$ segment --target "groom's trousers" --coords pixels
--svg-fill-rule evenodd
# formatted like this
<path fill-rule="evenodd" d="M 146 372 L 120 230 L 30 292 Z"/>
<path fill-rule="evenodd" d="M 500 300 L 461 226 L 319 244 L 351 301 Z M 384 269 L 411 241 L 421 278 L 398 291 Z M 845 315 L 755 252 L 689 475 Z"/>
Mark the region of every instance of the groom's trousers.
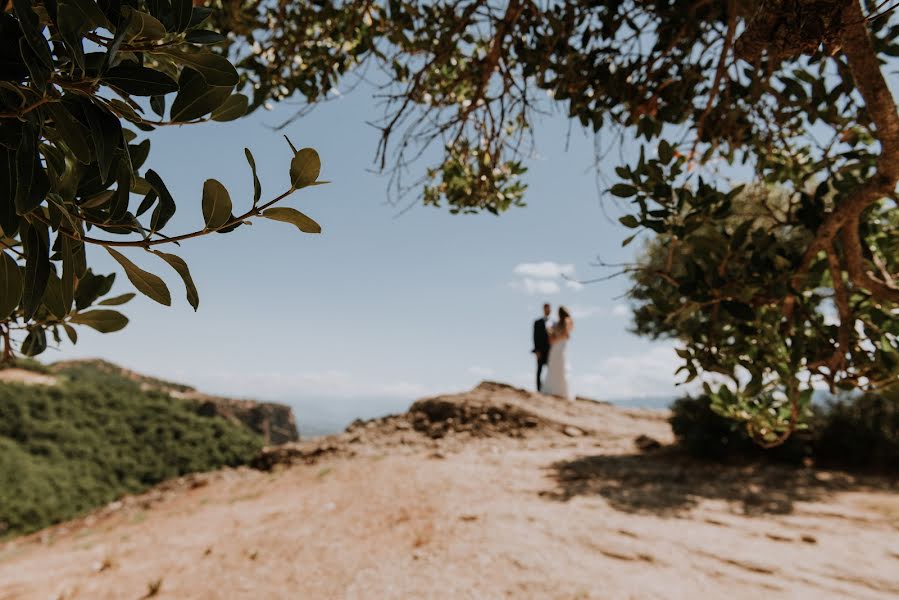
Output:
<path fill-rule="evenodd" d="M 542 390 L 542 373 L 544 368 L 547 364 L 548 360 L 548 352 L 537 352 L 536 355 L 537 362 L 536 383 L 536 388 L 538 392 Z"/>

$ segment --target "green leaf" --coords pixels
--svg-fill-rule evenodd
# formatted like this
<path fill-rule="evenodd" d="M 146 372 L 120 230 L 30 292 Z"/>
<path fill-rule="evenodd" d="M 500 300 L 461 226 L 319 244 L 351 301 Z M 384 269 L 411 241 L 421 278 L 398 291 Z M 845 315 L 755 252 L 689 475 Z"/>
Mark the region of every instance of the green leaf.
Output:
<path fill-rule="evenodd" d="M 0 228 L 6 236 L 11 237 L 15 235 L 18 229 L 20 218 L 17 214 L 14 200 L 9 200 L 15 198 L 17 185 L 16 178 L 16 151 L 0 146 Z"/>
<path fill-rule="evenodd" d="M 312 233 L 316 234 L 321 233 L 321 228 L 319 224 L 304 214 L 292 208 L 286 207 L 276 207 L 265 210 L 262 214 L 263 217 L 279 221 L 293 224 L 304 233 Z"/>
<path fill-rule="evenodd" d="M 610 190 L 613 195 L 620 197 L 628 197 L 633 196 L 637 194 L 637 188 L 631 185 L 627 184 L 620 183 L 614 185 Z"/>
<path fill-rule="evenodd" d="M 46 105 L 48 112 L 53 116 L 54 128 L 63 143 L 71 152 L 74 157 L 82 164 L 90 164 L 92 160 L 92 148 L 88 140 L 88 132 L 71 114 L 62 103 L 51 102 Z"/>
<path fill-rule="evenodd" d="M 150 100 L 150 106 L 153 111 L 161 118 L 165 119 L 166 100 L 164 96 L 153 96 Z"/>
<path fill-rule="evenodd" d="M 105 299 L 99 303 L 99 305 L 110 306 L 122 305 L 128 302 L 133 299 L 137 294 L 131 292 L 123 294 L 117 296 Z"/>
<path fill-rule="evenodd" d="M 230 97 L 232 88 L 228 86 L 210 86 L 199 73 L 190 68 L 184 68 L 179 79 L 179 91 L 170 109 L 170 120 L 178 122 L 190 121 L 201 118 L 220 107 Z"/>
<path fill-rule="evenodd" d="M 49 79 L 52 73 L 51 67 L 45 66 L 30 45 L 26 37 L 19 38 L 19 51 L 21 56 L 24 61 L 32 82 L 33 87 L 42 94 L 45 93 Z"/>
<path fill-rule="evenodd" d="M 193 7 L 193 3 L 192 0 L 171 0 L 171 5 L 173 20 L 173 30 L 177 32 L 182 32 L 187 29 L 191 19 Z"/>
<path fill-rule="evenodd" d="M 152 251 L 169 264 L 181 277 L 186 289 L 187 300 L 196 312 L 199 304 L 199 296 L 188 267 L 187 263 L 182 259 L 174 254 L 170 254 L 159 251 Z"/>
<path fill-rule="evenodd" d="M 63 5 L 67 5 L 78 15 L 84 31 L 89 31 L 101 27 L 112 31 L 112 27 L 105 15 L 94 0 L 58 0 L 58 10 L 62 9 Z"/>
<path fill-rule="evenodd" d="M 77 344 L 77 340 L 78 338 L 76 330 L 67 323 L 63 323 L 62 325 L 69 339 L 72 344 Z"/>
<path fill-rule="evenodd" d="M 44 68 L 51 69 L 53 65 L 49 44 L 42 32 L 43 27 L 33 9 L 33 2 L 26 0 L 13 0 L 14 9 L 21 29 L 25 39 L 36 57 Z"/>
<path fill-rule="evenodd" d="M 740 224 L 734 232 L 733 236 L 731 237 L 730 244 L 731 249 L 735 250 L 741 247 L 747 239 L 750 229 L 754 223 L 753 219 L 748 219 Z"/>
<path fill-rule="evenodd" d="M 159 203 L 153 213 L 151 219 L 151 230 L 156 231 L 162 229 L 176 212 L 176 204 L 172 196 L 160 176 L 153 169 L 148 169 L 144 176 L 155 192 L 159 199 Z"/>
<path fill-rule="evenodd" d="M 48 280 L 47 285 L 42 300 L 43 304 L 51 314 L 58 319 L 63 319 L 66 315 L 68 311 L 65 309 L 61 289 L 61 282 L 58 276 L 51 271 Z"/>
<path fill-rule="evenodd" d="M 668 164 L 672 159 L 674 155 L 674 151 L 669 142 L 663 139 L 659 143 L 658 149 L 659 157 L 660 161 L 664 164 Z"/>
<path fill-rule="evenodd" d="M 47 348 L 46 335 L 43 327 L 38 326 L 30 329 L 28 334 L 23 343 L 21 349 L 22 353 L 27 356 L 36 356 L 42 353 Z"/>
<path fill-rule="evenodd" d="M 246 114 L 249 104 L 249 99 L 245 96 L 241 94 L 233 94 L 220 106 L 212 112 L 211 117 L 214 121 L 222 122 L 231 121 L 241 117 Z"/>
<path fill-rule="evenodd" d="M 0 321 L 5 320 L 11 315 L 19 303 L 23 294 L 23 279 L 21 271 L 14 259 L 5 252 L 0 252 Z"/>
<path fill-rule="evenodd" d="M 87 100 L 83 100 L 79 103 L 82 107 L 91 132 L 91 139 L 93 140 L 102 182 L 107 182 L 114 157 L 116 148 L 123 142 L 121 123 L 119 119 L 105 109 L 101 108 Z"/>
<path fill-rule="evenodd" d="M 219 33 L 214 31 L 202 29 L 198 29 L 189 32 L 184 39 L 190 43 L 204 45 L 214 45 L 226 41 L 226 37 Z"/>
<path fill-rule="evenodd" d="M 164 38 L 167 32 L 163 24 L 149 14 L 135 10 L 130 7 L 126 6 L 122 8 L 122 14 L 127 20 L 127 26 L 125 32 L 125 39 L 132 41 L 137 39 L 150 40 L 158 40 Z"/>
<path fill-rule="evenodd" d="M 103 82 L 116 87 L 129 94 L 137 96 L 156 96 L 179 91 L 178 83 L 167 75 L 159 71 L 141 66 L 130 62 L 125 62 L 107 70 L 102 79 Z"/>
<path fill-rule="evenodd" d="M 639 234 L 635 234 L 628 237 L 622 242 L 621 246 L 624 247 L 628 246 L 637 236 Z"/>
<path fill-rule="evenodd" d="M 22 128 L 22 133 L 16 153 L 16 187 L 15 202 L 16 210 L 19 215 L 28 214 L 41 204 L 50 188 L 50 182 L 40 162 L 37 150 L 37 139 L 33 129 L 27 125 Z"/>
<path fill-rule="evenodd" d="M 58 238 L 60 241 L 62 257 L 61 296 L 65 313 L 68 314 L 74 301 L 75 276 L 75 256 L 74 247 L 80 244 L 67 236 L 59 233 Z"/>
<path fill-rule="evenodd" d="M 257 172 L 255 160 L 252 154 L 248 148 L 245 148 L 245 156 L 252 170 L 254 185 L 254 198 L 253 205 L 256 206 L 261 198 L 261 184 Z"/>
<path fill-rule="evenodd" d="M 321 162 L 318 154 L 313 148 L 303 148 L 297 152 L 291 162 L 290 171 L 291 184 L 293 188 L 300 189 L 315 183 L 319 176 L 321 168 Z"/>
<path fill-rule="evenodd" d="M 107 252 L 122 266 L 128 278 L 137 290 L 157 302 L 166 306 L 171 306 L 171 295 L 164 281 L 157 276 L 141 269 L 122 254 L 106 246 Z"/>
<path fill-rule="evenodd" d="M 218 229 L 225 225 L 229 220 L 231 216 L 232 204 L 228 191 L 221 183 L 214 179 L 208 179 L 204 184 L 202 198 L 202 211 L 207 229 L 214 230 Z"/>
<path fill-rule="evenodd" d="M 76 324 L 85 325 L 94 329 L 101 333 L 110 333 L 118 331 L 126 327 L 129 322 L 128 318 L 116 311 L 105 309 L 98 309 L 74 314 L 70 317 L 69 321 Z"/>
<path fill-rule="evenodd" d="M 50 274 L 49 248 L 48 233 L 46 228 L 40 225 L 29 224 L 24 232 L 23 242 L 26 258 L 24 289 L 22 301 L 23 316 L 26 321 L 31 320 L 40 305 Z"/>
<path fill-rule="evenodd" d="M 193 52 L 165 49 L 162 53 L 172 57 L 175 61 L 188 67 L 201 75 L 208 86 L 231 88 L 239 83 L 239 76 L 233 65 L 224 57 L 204 49 Z"/>
<path fill-rule="evenodd" d="M 627 227 L 632 229 L 638 227 L 640 223 L 637 218 L 633 215 L 625 215 L 618 220 Z"/>

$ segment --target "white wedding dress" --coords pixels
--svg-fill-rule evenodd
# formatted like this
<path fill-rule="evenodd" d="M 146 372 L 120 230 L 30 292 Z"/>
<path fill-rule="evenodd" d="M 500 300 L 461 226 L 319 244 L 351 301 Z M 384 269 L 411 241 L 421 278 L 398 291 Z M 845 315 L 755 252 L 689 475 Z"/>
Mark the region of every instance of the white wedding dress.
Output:
<path fill-rule="evenodd" d="M 566 354 L 567 339 L 561 339 L 551 345 L 548 360 L 548 371 L 542 389 L 543 394 L 553 395 L 571 400 L 574 399 L 570 391 L 568 380 L 568 368 Z"/>

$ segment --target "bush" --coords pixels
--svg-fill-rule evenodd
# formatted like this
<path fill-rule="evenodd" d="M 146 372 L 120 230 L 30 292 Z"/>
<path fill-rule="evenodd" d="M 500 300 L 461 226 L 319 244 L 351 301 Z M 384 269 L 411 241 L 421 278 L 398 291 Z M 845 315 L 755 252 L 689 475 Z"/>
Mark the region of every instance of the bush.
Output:
<path fill-rule="evenodd" d="M 672 414 L 669 421 L 679 445 L 692 455 L 701 458 L 724 461 L 724 460 L 769 459 L 778 462 L 798 464 L 813 453 L 808 431 L 796 431 L 783 445 L 769 449 L 763 449 L 754 441 L 747 431 L 744 424 L 722 416 L 712 410 L 710 397 L 703 395 L 696 398 L 689 396 L 676 400 L 671 407 Z"/>
<path fill-rule="evenodd" d="M 841 399 L 828 405 L 827 416 L 816 433 L 815 459 L 821 464 L 847 467 L 866 467 L 882 470 L 899 470 L 899 386 L 879 394 L 867 394 L 852 400 Z"/>
<path fill-rule="evenodd" d="M 701 458 L 716 460 L 768 460 L 798 464 L 809 458 L 818 466 L 895 471 L 899 466 L 899 387 L 881 393 L 835 399 L 825 406 L 813 408 L 808 429 L 797 431 L 781 446 L 766 450 L 755 444 L 742 424 L 719 415 L 712 410 L 710 399 L 706 396 L 680 398 L 672 404 L 670 422 L 678 444 L 691 455 Z"/>
<path fill-rule="evenodd" d="M 116 499 L 126 493 L 140 492 L 164 480 L 190 473 L 247 464 L 262 446 L 262 440 L 254 434 L 221 418 L 200 416 L 198 403 L 175 399 L 159 392 L 141 390 L 139 384 L 106 374 L 83 371 L 56 386 L 0 385 L 0 535 L 25 533 L 71 518 Z"/>

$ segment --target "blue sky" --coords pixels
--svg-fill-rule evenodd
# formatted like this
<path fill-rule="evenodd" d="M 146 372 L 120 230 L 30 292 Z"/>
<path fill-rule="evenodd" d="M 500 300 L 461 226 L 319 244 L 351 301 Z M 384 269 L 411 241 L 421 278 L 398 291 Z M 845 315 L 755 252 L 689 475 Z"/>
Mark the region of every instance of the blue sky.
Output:
<path fill-rule="evenodd" d="M 573 309 L 577 327 L 569 348 L 575 393 L 601 399 L 674 395 L 676 359 L 669 343 L 652 343 L 627 333 L 630 316 L 621 297 L 627 283 L 624 278 L 583 286 L 568 284 L 559 273 L 586 280 L 609 272 L 590 265 L 598 254 L 611 263 L 629 259 L 639 246 L 619 247 L 629 232 L 604 214 L 593 168 L 593 137 L 574 129 L 566 150 L 568 120 L 549 116 L 537 126 L 537 155 L 528 160 L 526 207 L 500 215 L 454 216 L 443 210 L 418 206 L 400 216 L 400 207 L 387 204 L 387 178 L 370 173 L 379 133 L 365 123 L 381 115 L 369 91 L 361 89 L 324 105 L 284 130 L 296 145 L 316 147 L 323 161 L 322 178 L 334 183 L 300 191 L 284 203 L 306 212 L 323 225 L 321 236 L 305 235 L 286 224 L 262 220 L 229 234 L 204 237 L 166 248 L 188 260 L 201 296 L 199 312 L 192 312 L 176 274 L 157 258 L 139 250 L 127 253 L 134 261 L 166 278 L 173 293 L 174 305 L 168 309 L 140 296 L 123 308 L 132 321 L 124 331 L 104 336 L 82 327 L 78 345 L 47 350 L 46 361 L 99 356 L 142 372 L 190 383 L 207 392 L 264 399 L 336 403 L 371 398 L 410 400 L 423 395 L 463 390 L 486 378 L 532 386 L 531 324 L 544 300 Z M 151 134 L 152 150 L 148 164 L 162 175 L 178 202 L 178 212 L 168 228 L 170 234 L 202 227 L 200 196 L 205 178 L 217 178 L 230 190 L 236 211 L 249 204 L 253 186 L 242 148 L 247 145 L 256 157 L 265 199 L 287 188 L 290 151 L 280 133 L 269 128 L 291 113 L 287 105 L 233 123 L 165 128 Z M 91 248 L 90 260 L 102 271 L 119 271 L 115 292 L 130 291 L 129 282 L 101 248 Z M 605 211 L 614 219 L 622 213 L 609 203 Z M 612 152 L 608 172 L 620 157 Z"/>

